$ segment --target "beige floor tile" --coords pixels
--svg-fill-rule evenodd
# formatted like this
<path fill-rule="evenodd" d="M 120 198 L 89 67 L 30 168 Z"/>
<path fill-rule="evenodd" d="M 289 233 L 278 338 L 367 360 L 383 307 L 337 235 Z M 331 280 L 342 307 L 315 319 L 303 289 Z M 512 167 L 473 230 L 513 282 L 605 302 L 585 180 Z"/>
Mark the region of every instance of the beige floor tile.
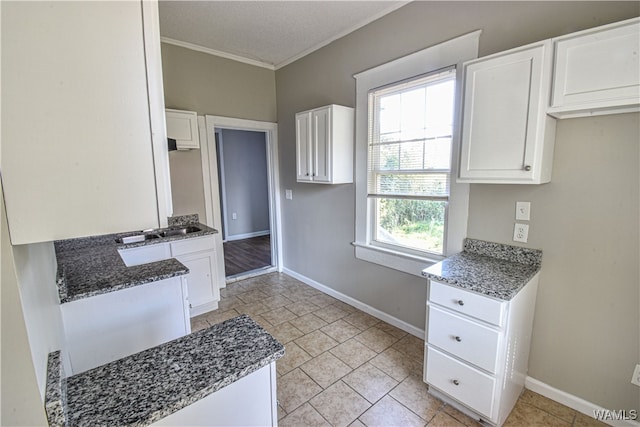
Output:
<path fill-rule="evenodd" d="M 325 389 L 351 371 L 350 367 L 328 352 L 327 352 L 308 361 L 299 367 L 301 369 L 323 388 Z"/>
<path fill-rule="evenodd" d="M 297 316 L 293 313 L 284 307 L 280 307 L 273 310 L 268 311 L 261 314 L 267 321 L 276 326 L 282 323 L 295 319 Z"/>
<path fill-rule="evenodd" d="M 377 368 L 370 364 L 366 363 L 343 378 L 343 381 L 364 397 L 371 403 L 375 403 L 396 386 L 398 382 Z"/>
<path fill-rule="evenodd" d="M 261 303 L 270 309 L 274 309 L 282 307 L 292 303 L 292 301 L 282 295 L 278 294 L 273 296 L 270 296 L 262 300 Z"/>
<path fill-rule="evenodd" d="M 474 419 L 463 413 L 449 404 L 445 404 L 442 410 L 466 426 L 471 427 L 481 427 L 484 426 L 477 421 L 479 420 Z"/>
<path fill-rule="evenodd" d="M 322 388 L 318 385 L 306 374 L 302 370 L 298 368 L 284 375 L 278 379 L 277 392 L 277 397 L 280 404 L 288 414 L 292 412 L 297 408 L 322 391 Z"/>
<path fill-rule="evenodd" d="M 326 307 L 335 303 L 339 301 L 334 298 L 328 295 L 319 292 L 314 296 L 313 296 L 308 300 L 311 302 L 319 306 L 320 307 Z"/>
<path fill-rule="evenodd" d="M 519 400 L 530 405 L 543 410 L 572 424 L 576 413 L 576 411 L 568 407 L 529 390 L 525 389 Z"/>
<path fill-rule="evenodd" d="M 235 310 L 241 314 L 246 314 L 250 316 L 259 315 L 269 310 L 263 304 L 259 302 L 251 302 L 253 303 L 243 304 L 235 307 Z"/>
<path fill-rule="evenodd" d="M 361 332 L 361 330 L 350 324 L 341 319 L 321 328 L 323 332 L 340 342 L 346 341 L 350 339 Z"/>
<path fill-rule="evenodd" d="M 349 339 L 343 343 L 331 349 L 330 352 L 348 365 L 354 370 L 372 358 L 376 356 L 376 353 L 363 344 L 353 339 Z"/>
<path fill-rule="evenodd" d="M 350 424 L 349 423 L 349 427 L 366 427 L 360 420 L 356 419 L 355 421 Z"/>
<path fill-rule="evenodd" d="M 241 314 L 234 309 L 229 310 L 222 312 L 215 310 L 205 314 L 205 318 L 210 325 L 213 325 L 238 316 Z"/>
<path fill-rule="evenodd" d="M 238 306 L 243 304 L 245 303 L 236 296 L 229 296 L 231 297 L 221 298 L 221 299 L 218 304 L 218 310 L 222 311 L 226 311 L 232 309 L 233 309 Z"/>
<path fill-rule="evenodd" d="M 283 408 L 278 403 L 277 407 L 278 415 L 278 420 L 280 420 L 286 416 L 287 415 Z"/>
<path fill-rule="evenodd" d="M 246 304 L 256 302 L 260 302 L 267 298 L 268 296 L 259 290 L 252 290 L 247 292 L 236 295 L 241 300 Z"/>
<path fill-rule="evenodd" d="M 543 410 L 522 402 L 518 401 L 513 410 L 505 422 L 504 427 L 538 426 L 565 427 L 571 426 L 571 423 L 556 417 Z"/>
<path fill-rule="evenodd" d="M 316 330 L 295 340 L 296 345 L 297 344 L 313 357 L 315 357 L 336 346 L 338 342 L 319 330 Z"/>
<path fill-rule="evenodd" d="M 283 294 L 287 292 L 287 289 L 281 285 L 273 284 L 266 283 L 260 290 L 264 293 L 269 296 L 275 296 Z"/>
<path fill-rule="evenodd" d="M 229 284 L 224 288 L 220 290 L 221 294 L 221 296 L 226 297 L 228 297 L 238 295 L 246 292 L 246 289 L 242 288 L 238 281 L 237 283 L 233 283 Z"/>
<path fill-rule="evenodd" d="M 311 289 L 307 287 L 306 289 L 299 289 L 291 290 L 285 293 L 285 296 L 289 299 L 295 302 L 309 300 L 316 295 Z"/>
<path fill-rule="evenodd" d="M 370 407 L 370 403 L 343 382 L 338 381 L 324 391 L 311 399 L 310 404 L 333 426 L 347 426 L 357 419 L 358 417 Z"/>
<path fill-rule="evenodd" d="M 356 311 L 351 314 L 343 318 L 347 322 L 361 329 L 361 330 L 365 330 L 375 325 L 381 321 L 376 318 L 365 313 L 360 311 Z"/>
<path fill-rule="evenodd" d="M 205 329 L 210 327 L 209 323 L 203 318 L 195 320 L 197 319 L 195 317 L 191 319 L 191 333 L 196 332 L 200 330 Z"/>
<path fill-rule="evenodd" d="M 428 423 L 428 427 L 464 427 L 465 425 L 445 412 L 440 412 Z"/>
<path fill-rule="evenodd" d="M 443 406 L 443 402 L 428 394 L 428 389 L 427 384 L 422 381 L 422 379 L 410 374 L 405 380 L 391 391 L 389 395 L 418 415 L 428 423 Z"/>
<path fill-rule="evenodd" d="M 307 300 L 303 300 L 301 301 L 295 302 L 286 306 L 286 308 L 298 316 L 302 316 L 309 313 L 316 311 L 319 307 L 312 303 Z"/>
<path fill-rule="evenodd" d="M 314 312 L 314 314 L 322 319 L 327 322 L 330 323 L 334 322 L 350 314 L 346 311 L 345 311 L 340 308 L 333 305 L 329 305 L 319 309 Z"/>
<path fill-rule="evenodd" d="M 373 327 L 355 336 L 354 339 L 360 342 L 376 352 L 379 353 L 383 351 L 398 341 L 398 339 L 375 327 Z"/>
<path fill-rule="evenodd" d="M 424 340 L 418 338 L 411 335 L 407 335 L 394 344 L 392 347 L 393 348 L 410 357 L 414 359 L 423 363 L 424 357 Z"/>
<path fill-rule="evenodd" d="M 300 427 L 304 426 L 313 427 L 325 427 L 323 426 L 331 427 L 329 423 L 307 402 L 279 421 L 279 425 L 285 427 Z"/>
<path fill-rule="evenodd" d="M 422 363 L 400 352 L 392 347 L 385 350 L 370 361 L 370 363 L 377 367 L 398 381 L 402 381 L 414 372 L 421 371 Z"/>
<path fill-rule="evenodd" d="M 379 322 L 375 327 L 375 328 L 380 329 L 390 335 L 394 336 L 396 338 L 400 339 L 408 335 L 408 333 L 396 327 L 385 322 Z"/>
<path fill-rule="evenodd" d="M 348 304 L 338 300 L 332 304 L 332 305 L 341 309 L 349 313 L 354 313 L 352 312 L 358 311 L 356 308 Z"/>
<path fill-rule="evenodd" d="M 386 396 L 378 402 L 361 416 L 359 418 L 365 425 L 371 427 L 378 426 L 382 426 L 386 427 L 391 426 L 424 426 L 426 422 L 395 400 L 389 396 Z"/>
<path fill-rule="evenodd" d="M 284 322 L 270 328 L 269 331 L 277 340 L 283 344 L 286 344 L 294 340 L 303 336 L 304 334 L 303 332 L 296 328 L 289 322 Z"/>
<path fill-rule="evenodd" d="M 306 334 L 321 328 L 328 323 L 311 313 L 302 316 L 297 318 L 290 321 L 291 324 Z"/>
<path fill-rule="evenodd" d="M 307 353 L 293 342 L 291 342 L 285 345 L 285 355 L 281 358 L 277 360 L 276 365 L 277 372 L 281 375 L 284 375 L 298 367 L 304 363 L 312 359 L 312 356 Z"/>
<path fill-rule="evenodd" d="M 594 418 L 584 414 L 577 412 L 573 425 L 575 427 L 606 427 L 606 424 Z"/>
<path fill-rule="evenodd" d="M 271 330 L 274 326 L 260 315 L 251 315 L 250 317 L 257 323 L 266 330 L 270 332 Z"/>

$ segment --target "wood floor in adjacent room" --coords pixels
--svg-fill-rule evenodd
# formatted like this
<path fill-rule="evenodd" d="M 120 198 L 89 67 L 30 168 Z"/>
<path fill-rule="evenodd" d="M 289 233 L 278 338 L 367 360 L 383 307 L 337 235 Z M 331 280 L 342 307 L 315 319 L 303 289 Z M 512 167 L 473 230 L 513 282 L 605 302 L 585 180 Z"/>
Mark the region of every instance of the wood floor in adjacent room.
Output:
<path fill-rule="evenodd" d="M 242 314 L 247 314 L 285 345 L 286 355 L 277 361 L 277 375 L 278 417 L 280 426 L 446 426 L 457 427 L 482 425 L 427 393 L 427 386 L 422 380 L 424 341 L 336 299 L 282 273 L 272 273 L 232 283 L 221 289 L 220 309 L 192 318 L 192 330 L 198 330 Z M 606 425 L 561 404 L 526 389 L 504 425 L 509 427 L 522 426 L 539 426 L 584 427 Z"/>
<path fill-rule="evenodd" d="M 225 275 L 228 277 L 254 270 L 270 266 L 272 265 L 270 235 L 266 235 L 240 240 L 228 241 L 223 244 L 224 249 L 225 267 Z"/>

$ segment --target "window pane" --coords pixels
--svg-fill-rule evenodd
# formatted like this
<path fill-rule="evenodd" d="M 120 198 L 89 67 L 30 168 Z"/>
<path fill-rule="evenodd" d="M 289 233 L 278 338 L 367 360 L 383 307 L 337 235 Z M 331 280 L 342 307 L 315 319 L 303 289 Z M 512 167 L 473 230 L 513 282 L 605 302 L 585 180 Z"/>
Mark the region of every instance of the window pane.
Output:
<path fill-rule="evenodd" d="M 448 196 L 449 192 L 449 175 L 445 173 L 415 174 L 378 173 L 372 181 L 376 185 L 368 190 L 370 194 L 387 195 L 412 196 Z"/>
<path fill-rule="evenodd" d="M 440 138 L 427 141 L 425 146 L 424 161 L 425 169 L 443 169 L 447 170 L 450 169 L 451 157 L 451 137 L 446 138 Z"/>
<path fill-rule="evenodd" d="M 380 198 L 376 200 L 376 222 L 375 226 L 376 240 L 383 243 L 407 247 L 439 254 L 443 254 L 444 227 L 446 202 L 421 200 L 391 199 Z"/>
<path fill-rule="evenodd" d="M 426 117 L 427 137 L 447 136 L 452 134 L 455 87 L 455 80 L 448 80 L 441 83 L 433 84 L 427 87 L 426 104 Z"/>

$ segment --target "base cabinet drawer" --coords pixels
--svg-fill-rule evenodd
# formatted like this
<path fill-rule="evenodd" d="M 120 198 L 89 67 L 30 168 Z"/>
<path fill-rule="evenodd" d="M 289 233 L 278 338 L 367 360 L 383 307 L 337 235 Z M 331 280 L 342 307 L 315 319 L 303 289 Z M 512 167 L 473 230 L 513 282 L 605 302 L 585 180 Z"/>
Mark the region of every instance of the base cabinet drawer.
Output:
<path fill-rule="evenodd" d="M 430 280 L 429 300 L 449 309 L 484 321 L 499 326 L 503 325 L 504 319 L 505 307 L 506 303 L 449 285 Z"/>
<path fill-rule="evenodd" d="M 436 388 L 481 414 L 492 419 L 494 395 L 496 384 L 495 378 L 479 371 L 448 356 L 428 346 L 427 351 L 427 382 Z"/>
<path fill-rule="evenodd" d="M 429 319 L 427 339 L 428 343 L 483 369 L 492 373 L 496 374 L 497 355 L 501 332 L 444 311 L 430 304 L 429 309 Z"/>

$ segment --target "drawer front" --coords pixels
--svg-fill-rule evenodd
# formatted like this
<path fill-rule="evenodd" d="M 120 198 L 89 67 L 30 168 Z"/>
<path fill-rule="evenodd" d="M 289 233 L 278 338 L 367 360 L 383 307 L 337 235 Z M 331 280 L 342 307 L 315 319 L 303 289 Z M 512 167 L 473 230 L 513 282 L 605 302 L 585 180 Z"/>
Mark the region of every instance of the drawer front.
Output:
<path fill-rule="evenodd" d="M 496 381 L 494 377 L 487 375 L 444 354 L 428 346 L 427 353 L 426 380 L 429 384 L 450 396 L 476 412 L 491 419 L 493 410 L 493 404 Z"/>
<path fill-rule="evenodd" d="M 212 235 L 182 240 L 171 243 L 171 256 L 176 257 L 185 254 L 193 253 L 195 252 L 213 250 L 214 248 L 214 239 Z"/>
<path fill-rule="evenodd" d="M 492 324 L 499 326 L 503 326 L 505 309 L 507 302 L 497 300 L 458 288 L 454 286 L 448 285 L 431 280 L 429 300 L 443 306 L 460 313 L 477 318 Z"/>
<path fill-rule="evenodd" d="M 445 312 L 430 304 L 427 342 L 436 346 L 466 361 L 492 373 L 496 373 L 497 352 L 500 336 L 500 332 L 458 316 Z"/>

